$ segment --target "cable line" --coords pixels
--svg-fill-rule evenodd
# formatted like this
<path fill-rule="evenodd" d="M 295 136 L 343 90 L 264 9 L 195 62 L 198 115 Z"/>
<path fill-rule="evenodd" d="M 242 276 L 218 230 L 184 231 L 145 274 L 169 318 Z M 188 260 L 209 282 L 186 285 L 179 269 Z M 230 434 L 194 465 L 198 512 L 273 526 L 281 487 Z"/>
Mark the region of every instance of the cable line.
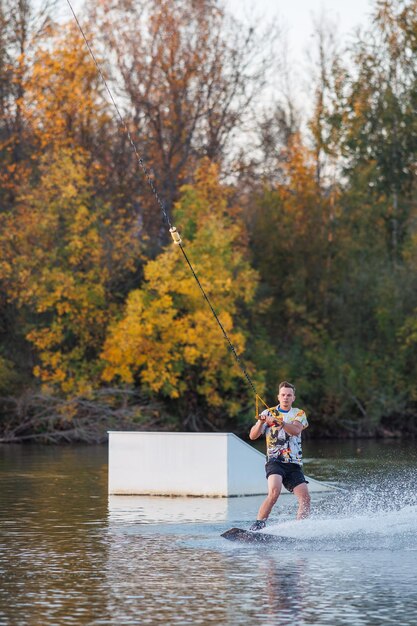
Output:
<path fill-rule="evenodd" d="M 255 395 L 256 401 L 256 414 L 258 414 L 258 399 L 269 409 L 267 405 L 258 394 L 254 384 L 228 335 L 221 322 L 190 261 L 184 249 L 180 235 L 177 230 L 172 224 L 164 202 L 160 197 L 157 191 L 156 187 L 142 158 L 140 155 L 132 136 L 115 100 L 108 84 L 81 25 L 73 8 L 70 0 L 66 0 L 91 57 L 113 105 L 115 109 L 121 125 L 124 130 L 142 171 L 155 198 L 162 212 L 163 218 L 169 227 L 169 231 L 175 244 L 180 248 L 185 260 L 189 267 L 196 281 L 198 286 L 225 338 L 233 355 L 245 378 Z"/>
<path fill-rule="evenodd" d="M 138 162 L 143 172 L 151 190 L 162 212 L 164 220 L 171 229 L 172 225 L 164 203 L 159 196 L 155 186 L 149 173 L 149 171 L 140 155 L 138 150 L 134 142 L 128 127 L 121 113 L 105 78 L 101 70 L 100 66 L 88 41 L 83 29 L 71 4 L 70 0 L 67 0 L 67 2 L 77 25 L 95 65 L 99 75 L 103 83 L 113 105 L 117 113 L 120 123 L 125 131 Z"/>

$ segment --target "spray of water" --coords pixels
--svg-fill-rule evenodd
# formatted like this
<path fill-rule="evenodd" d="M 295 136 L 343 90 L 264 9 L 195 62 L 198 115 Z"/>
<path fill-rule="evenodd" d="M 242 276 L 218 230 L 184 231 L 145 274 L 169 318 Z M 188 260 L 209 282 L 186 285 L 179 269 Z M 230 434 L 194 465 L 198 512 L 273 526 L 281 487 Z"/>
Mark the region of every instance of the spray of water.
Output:
<path fill-rule="evenodd" d="M 365 475 L 347 491 L 337 493 L 317 503 L 313 508 L 313 513 L 309 519 L 299 521 L 288 520 L 269 525 L 264 532 L 284 537 L 300 539 L 300 547 L 311 548 L 313 543 L 325 549 L 400 549 L 417 550 L 417 509 L 416 472 L 411 470 L 394 472 L 390 470 L 389 475 L 382 472 L 376 479 L 375 474 L 369 480 Z"/>

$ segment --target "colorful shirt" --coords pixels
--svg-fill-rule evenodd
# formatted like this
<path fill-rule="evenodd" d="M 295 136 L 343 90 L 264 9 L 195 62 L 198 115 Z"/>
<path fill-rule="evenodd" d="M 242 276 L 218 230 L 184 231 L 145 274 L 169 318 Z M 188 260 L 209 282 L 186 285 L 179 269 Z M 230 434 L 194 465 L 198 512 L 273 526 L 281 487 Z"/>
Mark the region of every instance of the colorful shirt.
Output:
<path fill-rule="evenodd" d="M 301 435 L 290 435 L 282 428 L 277 425 L 269 426 L 265 423 L 261 432 L 266 435 L 267 451 L 267 460 L 278 460 L 282 462 L 291 463 L 302 465 L 302 456 Z M 283 418 L 284 423 L 291 423 L 297 421 L 303 425 L 303 429 L 308 428 L 308 423 L 306 415 L 303 410 L 296 408 L 292 408 L 287 412 L 280 410 L 278 406 L 273 409 Z M 267 415 L 272 411 L 264 410 L 261 415 Z"/>

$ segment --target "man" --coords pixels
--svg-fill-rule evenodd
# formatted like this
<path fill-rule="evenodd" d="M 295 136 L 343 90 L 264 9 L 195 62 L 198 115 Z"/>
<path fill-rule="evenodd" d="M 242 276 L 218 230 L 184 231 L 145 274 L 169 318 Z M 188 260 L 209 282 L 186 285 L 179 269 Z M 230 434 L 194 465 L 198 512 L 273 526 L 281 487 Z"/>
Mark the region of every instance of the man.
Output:
<path fill-rule="evenodd" d="M 279 384 L 278 405 L 273 409 L 263 411 L 257 418 L 257 422 L 251 429 L 249 435 L 250 439 L 255 440 L 265 433 L 267 446 L 267 461 L 265 466 L 268 485 L 268 493 L 267 497 L 260 507 L 256 521 L 250 526 L 250 530 L 256 531 L 265 527 L 267 519 L 281 492 L 282 485 L 296 496 L 298 500 L 297 520 L 308 517 L 310 512 L 310 497 L 305 477 L 302 470 L 301 432 L 309 425 L 304 411 L 297 408 L 291 408 L 295 398 L 295 386 L 285 381 Z"/>

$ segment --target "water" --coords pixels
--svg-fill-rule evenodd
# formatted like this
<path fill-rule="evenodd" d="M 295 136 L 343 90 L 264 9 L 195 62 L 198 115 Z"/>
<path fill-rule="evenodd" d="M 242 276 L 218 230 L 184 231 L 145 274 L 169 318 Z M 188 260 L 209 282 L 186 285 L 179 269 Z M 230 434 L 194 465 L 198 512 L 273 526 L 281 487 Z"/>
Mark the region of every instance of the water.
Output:
<path fill-rule="evenodd" d="M 417 621 L 417 535 L 416 458 L 413 446 L 405 447 L 400 442 L 324 443 L 306 442 L 306 474 L 331 482 L 345 490 L 313 495 L 313 516 L 308 520 L 295 522 L 296 499 L 291 495 L 281 496 L 266 531 L 297 540 L 286 545 L 253 546 L 228 542 L 219 535 L 230 526 L 249 526 L 262 499 L 257 497 L 225 499 L 125 497 L 107 497 L 107 447 L 81 447 L 0 446 L 0 625 L 204 624 L 293 625 L 415 625 Z"/>

